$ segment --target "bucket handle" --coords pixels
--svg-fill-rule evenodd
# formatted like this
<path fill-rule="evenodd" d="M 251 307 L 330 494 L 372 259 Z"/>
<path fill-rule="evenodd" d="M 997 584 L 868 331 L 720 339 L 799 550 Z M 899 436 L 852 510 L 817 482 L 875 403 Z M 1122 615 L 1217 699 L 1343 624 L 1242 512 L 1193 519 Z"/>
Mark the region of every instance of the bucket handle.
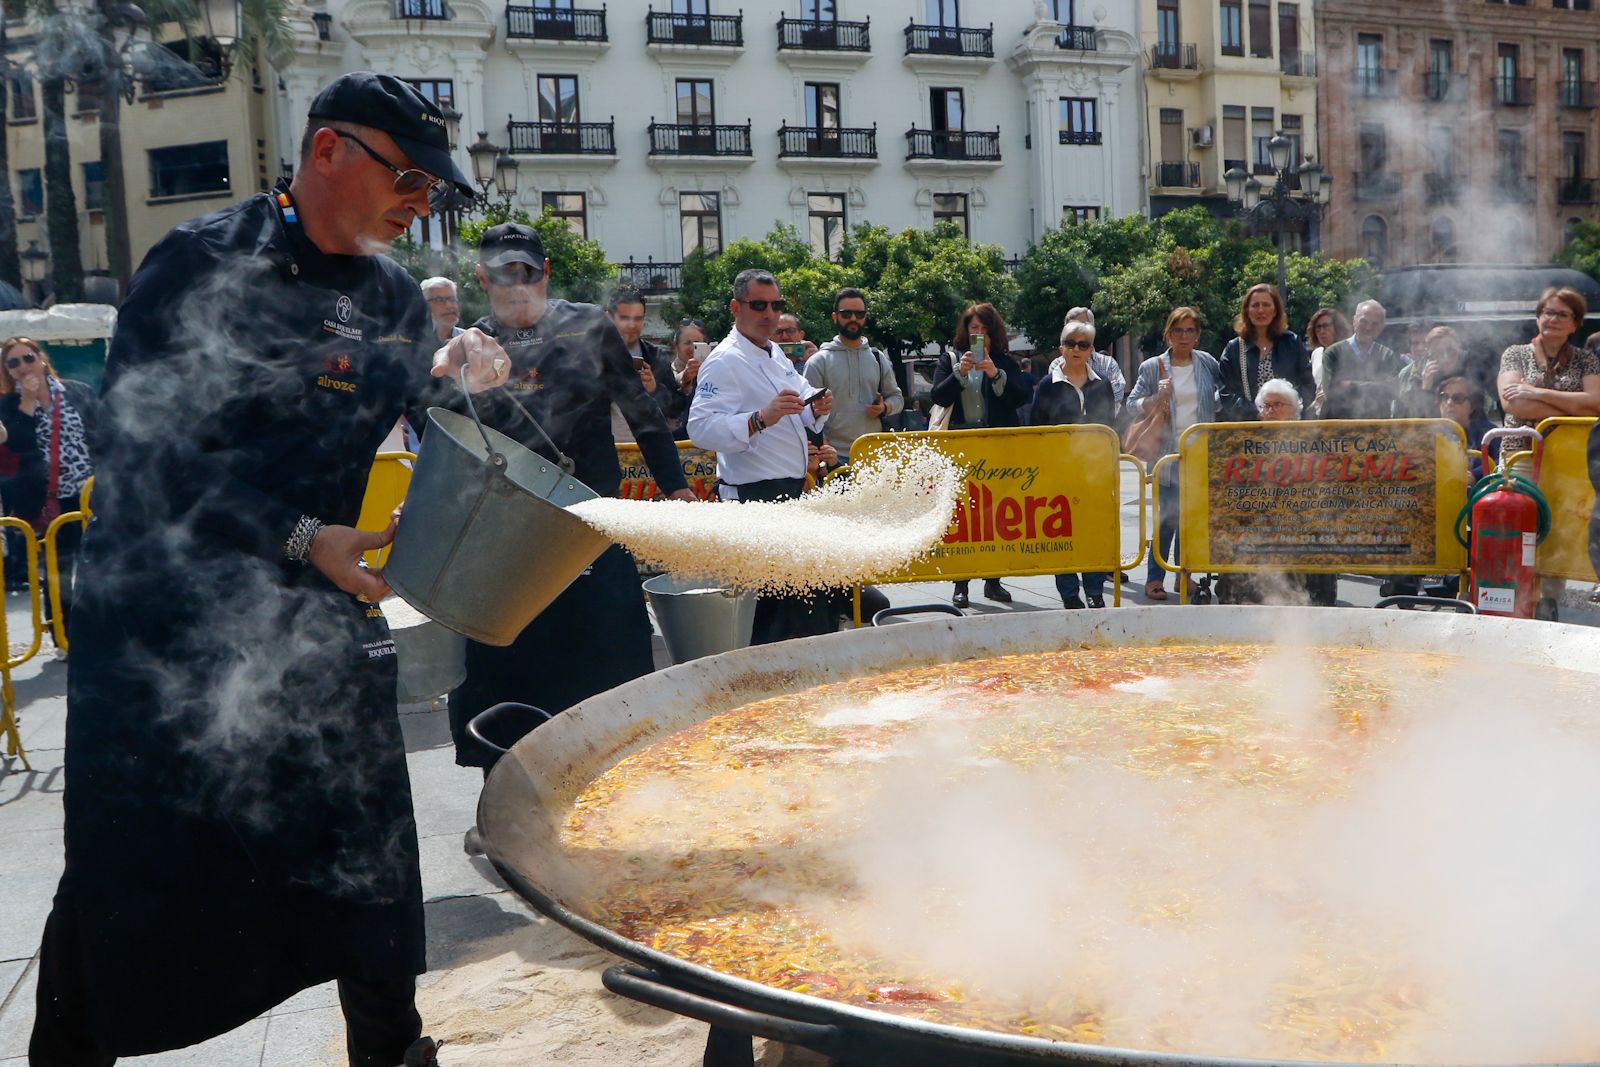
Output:
<path fill-rule="evenodd" d="M 552 719 L 552 714 L 540 708 L 516 702 L 502 702 L 478 713 L 469 720 L 466 727 L 467 733 L 477 742 L 494 752 L 497 757 L 506 755 L 510 750 L 487 736 L 486 727 L 492 722 L 520 716 L 538 718 L 538 722 L 524 732 L 523 736 Z"/>
<path fill-rule="evenodd" d="M 507 391 L 506 395 L 521 412 L 556 457 L 556 462 L 565 474 L 571 476 L 575 474 L 575 463 L 560 450 L 527 408 L 512 392 Z M 460 383 L 464 394 L 467 398 L 467 406 L 473 420 L 483 438 L 491 464 L 498 469 L 506 467 L 505 457 L 495 450 L 480 418 L 467 383 L 467 367 L 464 362 L 460 369 Z"/>

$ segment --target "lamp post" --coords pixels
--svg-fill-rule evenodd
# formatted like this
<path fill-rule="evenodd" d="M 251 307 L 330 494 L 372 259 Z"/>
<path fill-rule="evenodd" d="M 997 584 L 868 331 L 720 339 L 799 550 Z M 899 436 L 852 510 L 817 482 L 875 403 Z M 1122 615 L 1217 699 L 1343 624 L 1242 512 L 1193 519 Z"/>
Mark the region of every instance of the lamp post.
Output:
<path fill-rule="evenodd" d="M 39 289 L 47 273 L 49 256 L 47 252 L 39 249 L 37 240 L 30 240 L 27 249 L 18 253 L 22 278 L 25 284 L 33 290 L 33 302 L 38 303 L 41 294 Z"/>
<path fill-rule="evenodd" d="M 479 131 L 479 139 L 467 149 L 472 163 L 475 179 L 482 191 L 480 203 L 484 208 L 490 204 L 489 189 L 493 184 L 502 208 L 509 212 L 510 205 L 517 192 L 519 175 L 517 161 L 508 151 L 488 140 L 486 131 Z"/>
<path fill-rule="evenodd" d="M 1315 162 L 1301 162 L 1292 158 L 1293 142 L 1280 132 L 1268 141 L 1268 155 L 1274 181 L 1270 190 L 1263 192 L 1263 183 L 1240 168 L 1230 168 L 1224 175 L 1229 199 L 1252 230 L 1273 232 L 1276 254 L 1279 297 L 1287 304 L 1288 299 L 1284 235 L 1301 227 L 1317 216 L 1322 206 L 1329 202 L 1332 181 Z M 1290 188 L 1296 178 L 1300 187 L 1298 192 Z"/>

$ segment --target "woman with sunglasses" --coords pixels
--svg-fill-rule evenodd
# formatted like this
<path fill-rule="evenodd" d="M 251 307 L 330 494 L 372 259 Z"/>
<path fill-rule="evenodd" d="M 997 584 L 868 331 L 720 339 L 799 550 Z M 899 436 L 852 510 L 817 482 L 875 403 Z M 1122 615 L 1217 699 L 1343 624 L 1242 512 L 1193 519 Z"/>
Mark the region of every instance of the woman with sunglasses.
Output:
<path fill-rule="evenodd" d="M 41 536 L 56 515 L 79 509 L 81 491 L 94 471 L 88 440 L 96 428 L 100 403 L 93 389 L 85 383 L 59 377 L 40 343 L 25 337 L 13 337 L 0 344 L 0 425 L 5 428 L 7 445 L 19 458 L 17 474 L 0 484 L 0 496 L 7 514 L 27 520 Z M 62 583 L 62 626 L 66 625 L 71 602 L 72 575 L 83 526 L 70 523 L 60 529 L 58 545 Z"/>
<path fill-rule="evenodd" d="M 1070 320 L 1064 324 L 1060 337 L 1059 355 L 1053 360 L 1045 377 L 1040 381 L 1032 405 L 1030 425 L 1041 426 L 1097 424 L 1112 427 L 1115 420 L 1117 404 L 1112 384 L 1091 366 L 1096 327 L 1082 321 Z M 1104 588 L 1110 572 L 1058 573 L 1054 581 L 1065 609 L 1104 608 Z"/>

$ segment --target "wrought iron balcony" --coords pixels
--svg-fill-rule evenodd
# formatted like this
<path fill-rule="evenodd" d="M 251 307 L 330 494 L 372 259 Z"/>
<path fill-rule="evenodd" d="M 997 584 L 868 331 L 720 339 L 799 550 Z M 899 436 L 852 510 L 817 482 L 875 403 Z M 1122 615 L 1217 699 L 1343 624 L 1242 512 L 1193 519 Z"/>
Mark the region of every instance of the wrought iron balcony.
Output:
<path fill-rule="evenodd" d="M 1057 47 L 1065 50 L 1088 51 L 1097 51 L 1097 35 L 1095 29 L 1090 26 L 1069 25 L 1064 27 L 1057 36 L 1056 41 Z"/>
<path fill-rule="evenodd" d="M 993 27 L 983 28 L 917 24 L 913 21 L 905 28 L 906 55 L 932 55 L 983 58 L 993 58 Z"/>
<path fill-rule="evenodd" d="M 510 152 L 514 154 L 548 155 L 557 154 L 584 155 L 615 155 L 614 121 L 587 123 L 545 122 L 547 121 L 523 122 L 512 121 L 508 125 Z"/>
<path fill-rule="evenodd" d="M 908 145 L 907 160 L 927 159 L 960 161 L 1001 162 L 999 131 L 933 130 L 913 128 L 906 133 Z"/>
<path fill-rule="evenodd" d="M 1588 110 L 1595 109 L 1600 98 L 1600 93 L 1597 93 L 1597 83 L 1593 81 L 1563 80 L 1558 83 L 1557 105 L 1564 109 L 1573 109 Z"/>
<path fill-rule="evenodd" d="M 658 262 L 650 259 L 642 263 L 631 259 L 625 263 L 613 264 L 625 286 L 646 295 L 654 295 L 678 291 L 681 287 L 683 262 Z"/>
<path fill-rule="evenodd" d="M 1077 131 L 1061 130 L 1058 135 L 1059 143 L 1063 145 L 1098 145 L 1102 143 L 1102 132 L 1098 130 L 1088 131 Z"/>
<path fill-rule="evenodd" d="M 802 50 L 856 52 L 870 52 L 869 21 L 847 22 L 832 20 L 808 20 L 783 17 L 778 22 L 778 50 Z"/>
<path fill-rule="evenodd" d="M 1360 200 L 1369 200 L 1391 198 L 1398 196 L 1401 184 L 1399 175 L 1390 172 L 1380 171 L 1363 172 L 1358 170 L 1355 174 L 1355 199 Z"/>
<path fill-rule="evenodd" d="M 395 0 L 396 19 L 415 20 L 432 20 L 439 21 L 448 20 L 453 17 L 453 13 L 446 0 Z"/>
<path fill-rule="evenodd" d="M 647 12 L 647 44 L 680 44 L 735 47 L 743 47 L 742 15 L 710 15 L 651 11 Z"/>
<path fill-rule="evenodd" d="M 1458 201 L 1463 180 L 1459 174 L 1451 173 L 1427 173 L 1424 177 L 1427 203 L 1431 206 L 1445 204 L 1453 204 Z"/>
<path fill-rule="evenodd" d="M 853 159 L 877 159 L 876 128 L 791 127 L 786 124 L 780 127 L 780 158 Z"/>
<path fill-rule="evenodd" d="M 1286 76 L 1297 77 L 1314 77 L 1318 74 L 1315 53 L 1298 51 L 1285 51 L 1280 56 L 1280 73 Z"/>
<path fill-rule="evenodd" d="M 1397 83 L 1397 70 L 1371 67 L 1356 67 L 1353 72 L 1352 95 L 1365 97 L 1388 98 L 1394 97 Z"/>
<path fill-rule="evenodd" d="M 1172 188 L 1199 188 L 1201 184 L 1199 163 L 1193 162 L 1173 162 L 1163 161 L 1158 164 L 1157 173 L 1158 186 Z"/>
<path fill-rule="evenodd" d="M 1534 79 L 1530 77 L 1521 77 L 1501 75 L 1490 78 L 1494 103 L 1504 106 L 1526 107 L 1533 105 L 1535 96 Z"/>
<path fill-rule="evenodd" d="M 1595 204 L 1595 183 L 1593 179 L 1578 177 L 1561 178 L 1558 183 L 1558 202 L 1562 204 Z"/>
<path fill-rule="evenodd" d="M 1197 47 L 1194 43 L 1169 42 L 1153 45 L 1149 56 L 1152 69 L 1198 71 L 1198 56 Z"/>
<path fill-rule="evenodd" d="M 1457 100 L 1461 98 L 1461 78 L 1450 72 L 1429 70 L 1422 75 L 1422 94 L 1424 99 L 1433 102 L 1441 102 L 1449 100 Z"/>
<path fill-rule="evenodd" d="M 605 9 L 575 9 L 517 6 L 507 6 L 506 13 L 508 38 L 568 41 L 603 42 L 608 39 Z"/>
<path fill-rule="evenodd" d="M 747 157 L 752 155 L 750 122 L 743 125 L 665 124 L 652 121 L 648 128 L 651 143 L 650 156 L 702 156 Z"/>

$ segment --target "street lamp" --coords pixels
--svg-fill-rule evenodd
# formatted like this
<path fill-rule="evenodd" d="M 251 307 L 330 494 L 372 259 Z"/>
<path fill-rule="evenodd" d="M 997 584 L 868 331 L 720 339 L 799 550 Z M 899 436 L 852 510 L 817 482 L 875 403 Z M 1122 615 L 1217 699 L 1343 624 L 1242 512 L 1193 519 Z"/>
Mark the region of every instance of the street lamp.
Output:
<path fill-rule="evenodd" d="M 18 253 L 22 277 L 25 283 L 31 285 L 37 292 L 46 276 L 49 258 L 48 253 L 40 249 L 36 240 L 30 240 L 27 249 Z"/>
<path fill-rule="evenodd" d="M 1298 230 L 1317 217 L 1321 207 L 1329 202 L 1331 182 L 1320 165 L 1308 160 L 1303 165 L 1293 158 L 1293 141 L 1280 132 L 1268 141 L 1267 154 L 1274 181 L 1270 190 L 1264 190 L 1264 184 L 1238 167 L 1230 168 L 1224 175 L 1228 199 L 1236 205 L 1241 216 L 1252 230 L 1272 232 L 1277 255 L 1278 290 L 1286 304 L 1288 299 L 1284 234 Z"/>
<path fill-rule="evenodd" d="M 517 191 L 518 183 L 518 164 L 514 157 L 506 150 L 488 140 L 486 131 L 479 131 L 479 140 L 467 149 L 472 162 L 474 178 L 482 190 L 482 203 L 487 204 L 489 200 L 489 189 L 492 184 L 504 207 L 508 208 Z"/>

